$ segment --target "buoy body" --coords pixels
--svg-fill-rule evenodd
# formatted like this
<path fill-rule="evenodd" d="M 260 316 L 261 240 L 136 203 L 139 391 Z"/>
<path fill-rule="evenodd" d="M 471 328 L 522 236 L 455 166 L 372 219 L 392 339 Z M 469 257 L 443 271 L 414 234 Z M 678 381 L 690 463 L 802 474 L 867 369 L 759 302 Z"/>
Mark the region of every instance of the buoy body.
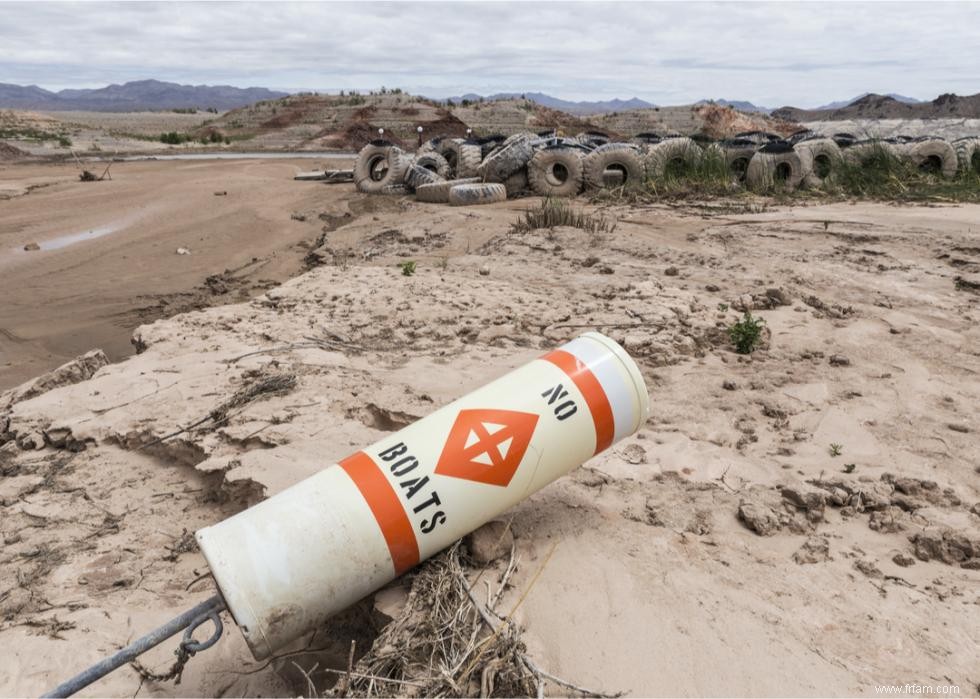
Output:
<path fill-rule="evenodd" d="M 197 540 L 225 600 L 256 659 L 262 659 L 447 546 L 639 428 L 649 415 L 649 397 L 637 365 L 616 342 L 598 333 L 587 333 L 243 512 L 197 532 Z"/>

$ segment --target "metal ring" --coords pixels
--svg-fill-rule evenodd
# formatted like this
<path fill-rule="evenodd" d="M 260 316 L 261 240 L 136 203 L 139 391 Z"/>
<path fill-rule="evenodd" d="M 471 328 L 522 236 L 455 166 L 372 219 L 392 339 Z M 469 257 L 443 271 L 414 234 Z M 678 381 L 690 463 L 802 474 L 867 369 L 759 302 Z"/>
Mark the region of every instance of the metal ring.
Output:
<path fill-rule="evenodd" d="M 181 644 L 182 648 L 192 655 L 200 651 L 205 650 L 213 646 L 220 638 L 223 632 L 223 625 L 218 611 L 213 611 L 200 617 L 189 625 L 185 630 Z M 199 642 L 193 639 L 193 633 L 200 626 L 209 620 L 213 622 L 214 626 L 214 631 L 211 637 L 203 641 Z"/>

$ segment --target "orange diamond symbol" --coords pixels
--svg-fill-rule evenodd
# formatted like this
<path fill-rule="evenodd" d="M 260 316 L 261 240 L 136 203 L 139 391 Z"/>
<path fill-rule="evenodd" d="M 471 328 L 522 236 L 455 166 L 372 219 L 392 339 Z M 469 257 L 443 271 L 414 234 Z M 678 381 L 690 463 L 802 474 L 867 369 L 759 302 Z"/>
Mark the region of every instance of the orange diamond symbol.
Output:
<path fill-rule="evenodd" d="M 504 487 L 508 485 L 525 455 L 538 420 L 538 415 L 516 411 L 484 409 L 460 410 L 454 423 L 435 469 L 436 474 Z"/>

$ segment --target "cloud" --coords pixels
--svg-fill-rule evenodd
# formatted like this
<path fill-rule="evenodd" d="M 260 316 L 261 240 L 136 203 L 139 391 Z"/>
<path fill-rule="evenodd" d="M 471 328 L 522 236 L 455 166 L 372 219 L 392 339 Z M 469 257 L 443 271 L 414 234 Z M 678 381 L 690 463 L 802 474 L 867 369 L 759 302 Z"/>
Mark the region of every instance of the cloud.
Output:
<path fill-rule="evenodd" d="M 810 106 L 868 91 L 897 92 L 927 99 L 948 91 L 968 94 L 980 91 L 975 69 L 980 63 L 980 42 L 976 42 L 980 3 L 720 3 L 544 2 L 115 3 L 0 3 L 0 82 L 32 83 L 51 88 L 90 87 L 148 77 L 181 82 L 317 89 L 399 87 L 436 97 L 466 92 L 538 91 L 573 99 L 638 96 L 659 103 L 684 103 L 707 97 L 748 99 L 771 107 L 789 103 Z"/>

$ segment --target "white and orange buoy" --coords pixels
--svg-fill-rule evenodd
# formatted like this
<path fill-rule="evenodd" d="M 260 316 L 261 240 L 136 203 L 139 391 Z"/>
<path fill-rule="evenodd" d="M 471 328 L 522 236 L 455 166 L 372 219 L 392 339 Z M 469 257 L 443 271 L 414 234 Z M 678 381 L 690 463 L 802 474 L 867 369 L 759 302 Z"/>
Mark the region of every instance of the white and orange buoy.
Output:
<path fill-rule="evenodd" d="M 196 537 L 226 603 L 256 659 L 262 659 L 447 546 L 641 427 L 649 414 L 649 396 L 637 365 L 616 342 L 598 333 L 587 333 L 452 403 L 243 512 L 197 532 Z"/>

